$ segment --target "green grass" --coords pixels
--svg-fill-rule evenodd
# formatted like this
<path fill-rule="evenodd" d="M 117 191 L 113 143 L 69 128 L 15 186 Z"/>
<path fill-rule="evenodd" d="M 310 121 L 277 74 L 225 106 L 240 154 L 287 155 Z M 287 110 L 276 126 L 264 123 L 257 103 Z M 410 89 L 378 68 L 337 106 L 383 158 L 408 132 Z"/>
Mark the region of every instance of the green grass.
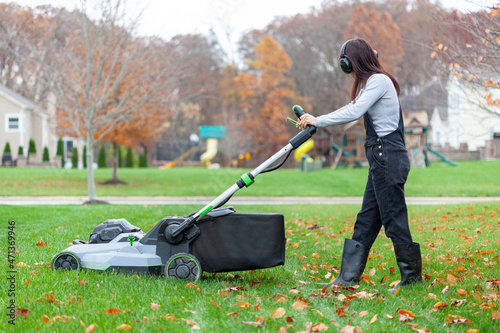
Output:
<path fill-rule="evenodd" d="M 228 169 L 210 170 L 199 167 L 183 167 L 166 170 L 152 169 L 120 169 L 119 174 L 120 179 L 130 183 L 126 186 L 120 185 L 111 186 L 99 184 L 111 178 L 111 169 L 96 169 L 97 196 L 129 196 L 133 195 L 172 196 L 216 196 L 237 181 L 243 173 L 251 171 L 251 169 Z M 411 196 L 500 196 L 500 161 L 460 161 L 458 168 L 436 162 L 429 168 L 411 170 L 406 187 L 406 195 Z M 334 170 L 325 168 L 318 172 L 303 173 L 296 169 L 282 169 L 258 176 L 254 185 L 242 191 L 243 195 L 258 196 L 362 196 L 368 172 L 367 168 L 356 169 L 350 168 Z M 40 196 L 44 195 L 53 196 L 58 195 L 87 196 L 86 170 L 0 168 L 0 196 Z"/>
<path fill-rule="evenodd" d="M 98 324 L 95 332 L 122 332 L 116 328 L 123 324 L 130 325 L 135 332 L 191 332 L 187 320 L 195 322 L 202 332 L 277 332 L 283 326 L 290 332 L 305 331 L 307 323 L 328 325 L 328 332 L 336 332 L 348 324 L 362 328 L 364 332 L 413 332 L 407 322 L 434 332 L 467 332 L 470 328 L 482 332 L 500 332 L 500 320 L 492 320 L 493 314 L 500 311 L 499 297 L 500 265 L 500 208 L 487 204 L 472 205 L 428 206 L 409 206 L 411 228 L 414 240 L 421 243 L 425 284 L 403 289 L 396 296 L 387 292 L 390 283 L 400 278 L 389 239 L 381 234 L 372 248 L 366 271 L 373 283 L 362 281 L 357 289 L 328 290 L 324 292 L 315 285 L 317 281 L 329 281 L 325 276 L 339 268 L 343 239 L 351 236 L 353 223 L 358 206 L 353 205 L 241 206 L 238 211 L 281 212 L 285 215 L 287 250 L 285 266 L 263 270 L 213 274 L 207 274 L 191 288 L 185 281 L 175 281 L 155 276 L 116 274 L 102 274 L 86 271 L 67 272 L 53 271 L 49 267 L 53 255 L 62 250 L 75 238 L 86 239 L 94 227 L 106 219 L 123 217 L 147 231 L 162 217 L 168 215 L 185 215 L 200 208 L 196 206 L 0 206 L 2 220 L 0 238 L 4 260 L 0 276 L 2 318 L 0 322 L 0 331 L 13 331 L 6 315 L 9 298 L 7 247 L 8 221 L 15 221 L 16 254 L 15 293 L 16 307 L 29 310 L 26 318 L 16 317 L 15 332 L 84 332 L 82 325 Z M 413 321 L 399 322 L 397 310 L 409 310 L 416 315 Z M 469 319 L 471 324 L 447 324 L 447 315 L 456 315 Z M 299 297 L 308 302 L 308 308 L 302 311 L 293 308 Z M 270 318 L 277 307 L 283 307 L 286 312 L 283 318 Z M 434 312 L 430 310 L 439 300 L 448 306 Z M 118 315 L 106 315 L 105 311 L 112 308 L 123 310 Z M 372 299 L 354 298 L 364 292 L 370 294 Z M 347 316 L 339 316 L 336 311 L 343 305 Z M 249 326 L 243 322 L 262 322 L 260 327 Z M 247 302 L 250 307 L 240 308 L 236 302 Z M 167 313 L 176 317 L 176 321 L 166 319 Z M 463 289 L 468 293 L 460 297 L 458 289 Z M 152 310 L 151 303 L 159 304 L 159 308 Z M 45 246 L 36 246 L 38 241 L 46 242 Z M 369 324 L 375 314 L 378 320 Z M 48 319 L 47 324 L 41 320 L 45 315 Z M 284 294 L 283 303 L 277 301 Z"/>

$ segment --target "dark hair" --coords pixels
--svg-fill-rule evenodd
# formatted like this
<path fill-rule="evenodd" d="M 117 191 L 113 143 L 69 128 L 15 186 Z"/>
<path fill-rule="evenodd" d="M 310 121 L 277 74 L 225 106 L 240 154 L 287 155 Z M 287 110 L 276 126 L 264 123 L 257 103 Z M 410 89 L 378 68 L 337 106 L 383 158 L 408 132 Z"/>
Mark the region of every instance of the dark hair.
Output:
<path fill-rule="evenodd" d="M 356 76 L 351 92 L 351 99 L 354 100 L 364 84 L 369 77 L 374 74 L 384 74 L 388 76 L 393 83 L 398 95 L 400 94 L 400 88 L 396 79 L 382 68 L 377 56 L 373 49 L 368 42 L 362 39 L 353 39 L 345 46 L 345 54 L 351 64 Z"/>

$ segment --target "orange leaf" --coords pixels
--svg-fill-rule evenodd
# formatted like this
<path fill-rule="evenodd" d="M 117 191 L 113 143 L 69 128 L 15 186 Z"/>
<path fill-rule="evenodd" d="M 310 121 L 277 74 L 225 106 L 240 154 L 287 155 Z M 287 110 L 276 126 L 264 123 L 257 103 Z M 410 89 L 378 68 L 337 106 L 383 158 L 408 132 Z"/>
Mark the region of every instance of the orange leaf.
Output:
<path fill-rule="evenodd" d="M 167 314 L 164 316 L 167 321 L 175 321 L 177 320 L 175 316 L 171 314 Z"/>
<path fill-rule="evenodd" d="M 47 242 L 43 242 L 43 240 L 39 240 L 36 244 L 37 247 L 44 246 L 48 245 L 47 244 Z"/>
<path fill-rule="evenodd" d="M 313 253 L 312 256 L 314 258 L 320 258 L 321 256 L 321 254 L 317 253 Z"/>
<path fill-rule="evenodd" d="M 499 320 L 500 318 L 500 311 L 496 312 L 495 311 L 492 315 L 492 320 Z"/>
<path fill-rule="evenodd" d="M 212 304 L 218 308 L 221 308 L 219 306 L 215 301 L 211 300 Z"/>
<path fill-rule="evenodd" d="M 325 324 L 323 323 L 319 323 L 314 325 L 311 327 L 311 332 L 317 332 L 324 331 L 328 330 L 329 327 Z"/>
<path fill-rule="evenodd" d="M 398 313 L 404 315 L 409 315 L 409 316 L 414 318 L 417 316 L 414 313 L 408 310 L 399 310 Z"/>
<path fill-rule="evenodd" d="M 160 308 L 160 305 L 155 303 L 150 303 L 150 305 L 151 309 L 156 310 Z"/>
<path fill-rule="evenodd" d="M 85 333 L 90 333 L 94 331 L 98 326 L 94 323 L 93 323 L 87 327 L 85 331 Z"/>
<path fill-rule="evenodd" d="M 294 310 L 301 311 L 307 309 L 309 307 L 307 303 L 303 301 L 300 300 L 293 303 L 292 307 Z"/>
<path fill-rule="evenodd" d="M 336 312 L 339 317 L 343 317 L 347 316 L 343 307 L 341 307 L 337 309 Z"/>
<path fill-rule="evenodd" d="M 432 307 L 430 312 L 434 312 L 447 306 L 447 304 L 443 302 L 438 302 Z"/>
<path fill-rule="evenodd" d="M 121 324 L 120 326 L 116 328 L 117 330 L 132 331 L 132 326 L 127 324 Z"/>
<path fill-rule="evenodd" d="M 44 315 L 41 320 L 43 322 L 41 323 L 47 324 L 50 320 L 50 318 L 46 315 Z"/>
<path fill-rule="evenodd" d="M 470 293 L 469 292 L 463 289 L 457 289 L 458 295 L 462 297 L 466 296 Z"/>
<path fill-rule="evenodd" d="M 369 325 L 370 323 L 370 325 L 374 323 L 377 319 L 377 315 L 375 314 L 370 321 Z"/>
<path fill-rule="evenodd" d="M 272 313 L 270 317 L 271 318 L 275 319 L 276 318 L 282 318 L 286 312 L 286 310 L 282 307 L 277 307 Z"/>
<path fill-rule="evenodd" d="M 436 57 L 437 54 L 436 51 L 433 51 L 430 56 L 432 59 Z"/>
<path fill-rule="evenodd" d="M 236 305 L 241 309 L 247 308 L 251 306 L 251 304 L 247 302 L 236 302 Z"/>
<path fill-rule="evenodd" d="M 25 286 L 28 286 L 29 285 L 31 281 L 31 277 L 29 278 L 27 278 L 29 279 L 24 282 Z"/>
<path fill-rule="evenodd" d="M 182 318 L 181 319 L 182 321 L 187 323 L 190 328 L 195 329 L 200 329 L 200 328 L 196 322 Z"/>
<path fill-rule="evenodd" d="M 122 312 L 122 310 L 115 308 L 110 308 L 106 310 L 105 309 L 104 314 L 109 315 L 114 315 L 118 314 Z"/>

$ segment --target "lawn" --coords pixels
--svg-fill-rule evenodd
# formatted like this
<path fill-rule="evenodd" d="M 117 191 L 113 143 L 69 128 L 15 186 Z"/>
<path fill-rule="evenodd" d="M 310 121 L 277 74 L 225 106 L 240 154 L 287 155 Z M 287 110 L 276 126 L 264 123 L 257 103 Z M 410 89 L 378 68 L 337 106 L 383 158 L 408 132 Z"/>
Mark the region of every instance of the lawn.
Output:
<path fill-rule="evenodd" d="M 120 179 L 126 181 L 130 185 L 100 185 L 111 178 L 111 169 L 96 169 L 97 196 L 216 196 L 237 181 L 241 175 L 252 169 L 235 169 L 225 168 L 214 170 L 198 167 L 180 167 L 167 170 L 151 169 L 120 169 L 119 173 Z M 462 161 L 457 168 L 444 163 L 434 162 L 431 167 L 423 169 L 412 169 L 406 187 L 406 196 L 500 196 L 500 161 Z M 325 167 L 322 171 L 305 173 L 295 169 L 281 169 L 271 173 L 262 174 L 257 177 L 255 185 L 243 191 L 244 195 L 257 196 L 361 196 L 366 182 L 368 170 L 364 168 L 357 169 L 351 168 L 333 170 Z M 86 170 L 0 168 L 0 196 L 53 196 L 58 195 L 87 196 Z"/>
<path fill-rule="evenodd" d="M 0 331 L 13 331 L 8 314 L 11 300 L 19 310 L 14 329 L 19 332 L 83 332 L 95 328 L 94 332 L 122 332 L 131 329 L 136 332 L 196 332 L 198 328 L 203 332 L 314 332 L 318 331 L 335 332 L 357 326 L 365 332 L 500 332 L 500 229 L 500 208 L 492 204 L 440 206 L 409 206 L 411 229 L 416 242 L 420 242 L 422 248 L 424 284 L 402 289 L 395 295 L 386 292 L 391 284 L 400 279 L 390 240 L 380 234 L 371 251 L 363 280 L 357 288 L 319 288 L 315 283 L 328 281 L 337 274 L 340 264 L 343 239 L 351 235 L 354 217 L 359 207 L 354 205 L 240 206 L 237 211 L 281 212 L 285 215 L 287 250 L 285 266 L 263 270 L 212 274 L 204 273 L 202 279 L 194 283 L 171 280 L 158 276 L 115 274 L 103 274 L 87 271 L 52 271 L 50 265 L 53 255 L 62 250 L 75 238 L 86 239 L 94 227 L 108 218 L 125 218 L 147 232 L 164 215 L 185 215 L 200 208 L 196 206 L 123 206 L 119 205 L 75 206 L 0 206 L 0 213 L 3 218 L 1 235 L 3 262 L 0 306 L 3 310 Z M 14 257 L 15 273 L 9 273 L 7 236 L 9 231 L 16 240 Z"/>

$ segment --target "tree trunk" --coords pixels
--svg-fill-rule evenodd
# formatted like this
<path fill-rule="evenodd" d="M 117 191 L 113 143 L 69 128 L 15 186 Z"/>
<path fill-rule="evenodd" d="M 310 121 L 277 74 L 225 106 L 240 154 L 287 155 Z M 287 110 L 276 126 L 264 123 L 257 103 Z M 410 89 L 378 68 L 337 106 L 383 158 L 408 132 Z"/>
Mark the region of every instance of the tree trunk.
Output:
<path fill-rule="evenodd" d="M 118 150 L 119 148 L 117 143 L 116 142 L 112 142 L 113 148 L 113 157 L 112 166 L 113 170 L 112 181 L 115 182 L 119 182 L 118 175 Z"/>
<path fill-rule="evenodd" d="M 86 138 L 87 152 L 86 158 L 87 160 L 87 181 L 89 201 L 91 204 L 97 201 L 95 180 L 93 164 L 94 148 L 93 134 L 89 131 Z"/>

